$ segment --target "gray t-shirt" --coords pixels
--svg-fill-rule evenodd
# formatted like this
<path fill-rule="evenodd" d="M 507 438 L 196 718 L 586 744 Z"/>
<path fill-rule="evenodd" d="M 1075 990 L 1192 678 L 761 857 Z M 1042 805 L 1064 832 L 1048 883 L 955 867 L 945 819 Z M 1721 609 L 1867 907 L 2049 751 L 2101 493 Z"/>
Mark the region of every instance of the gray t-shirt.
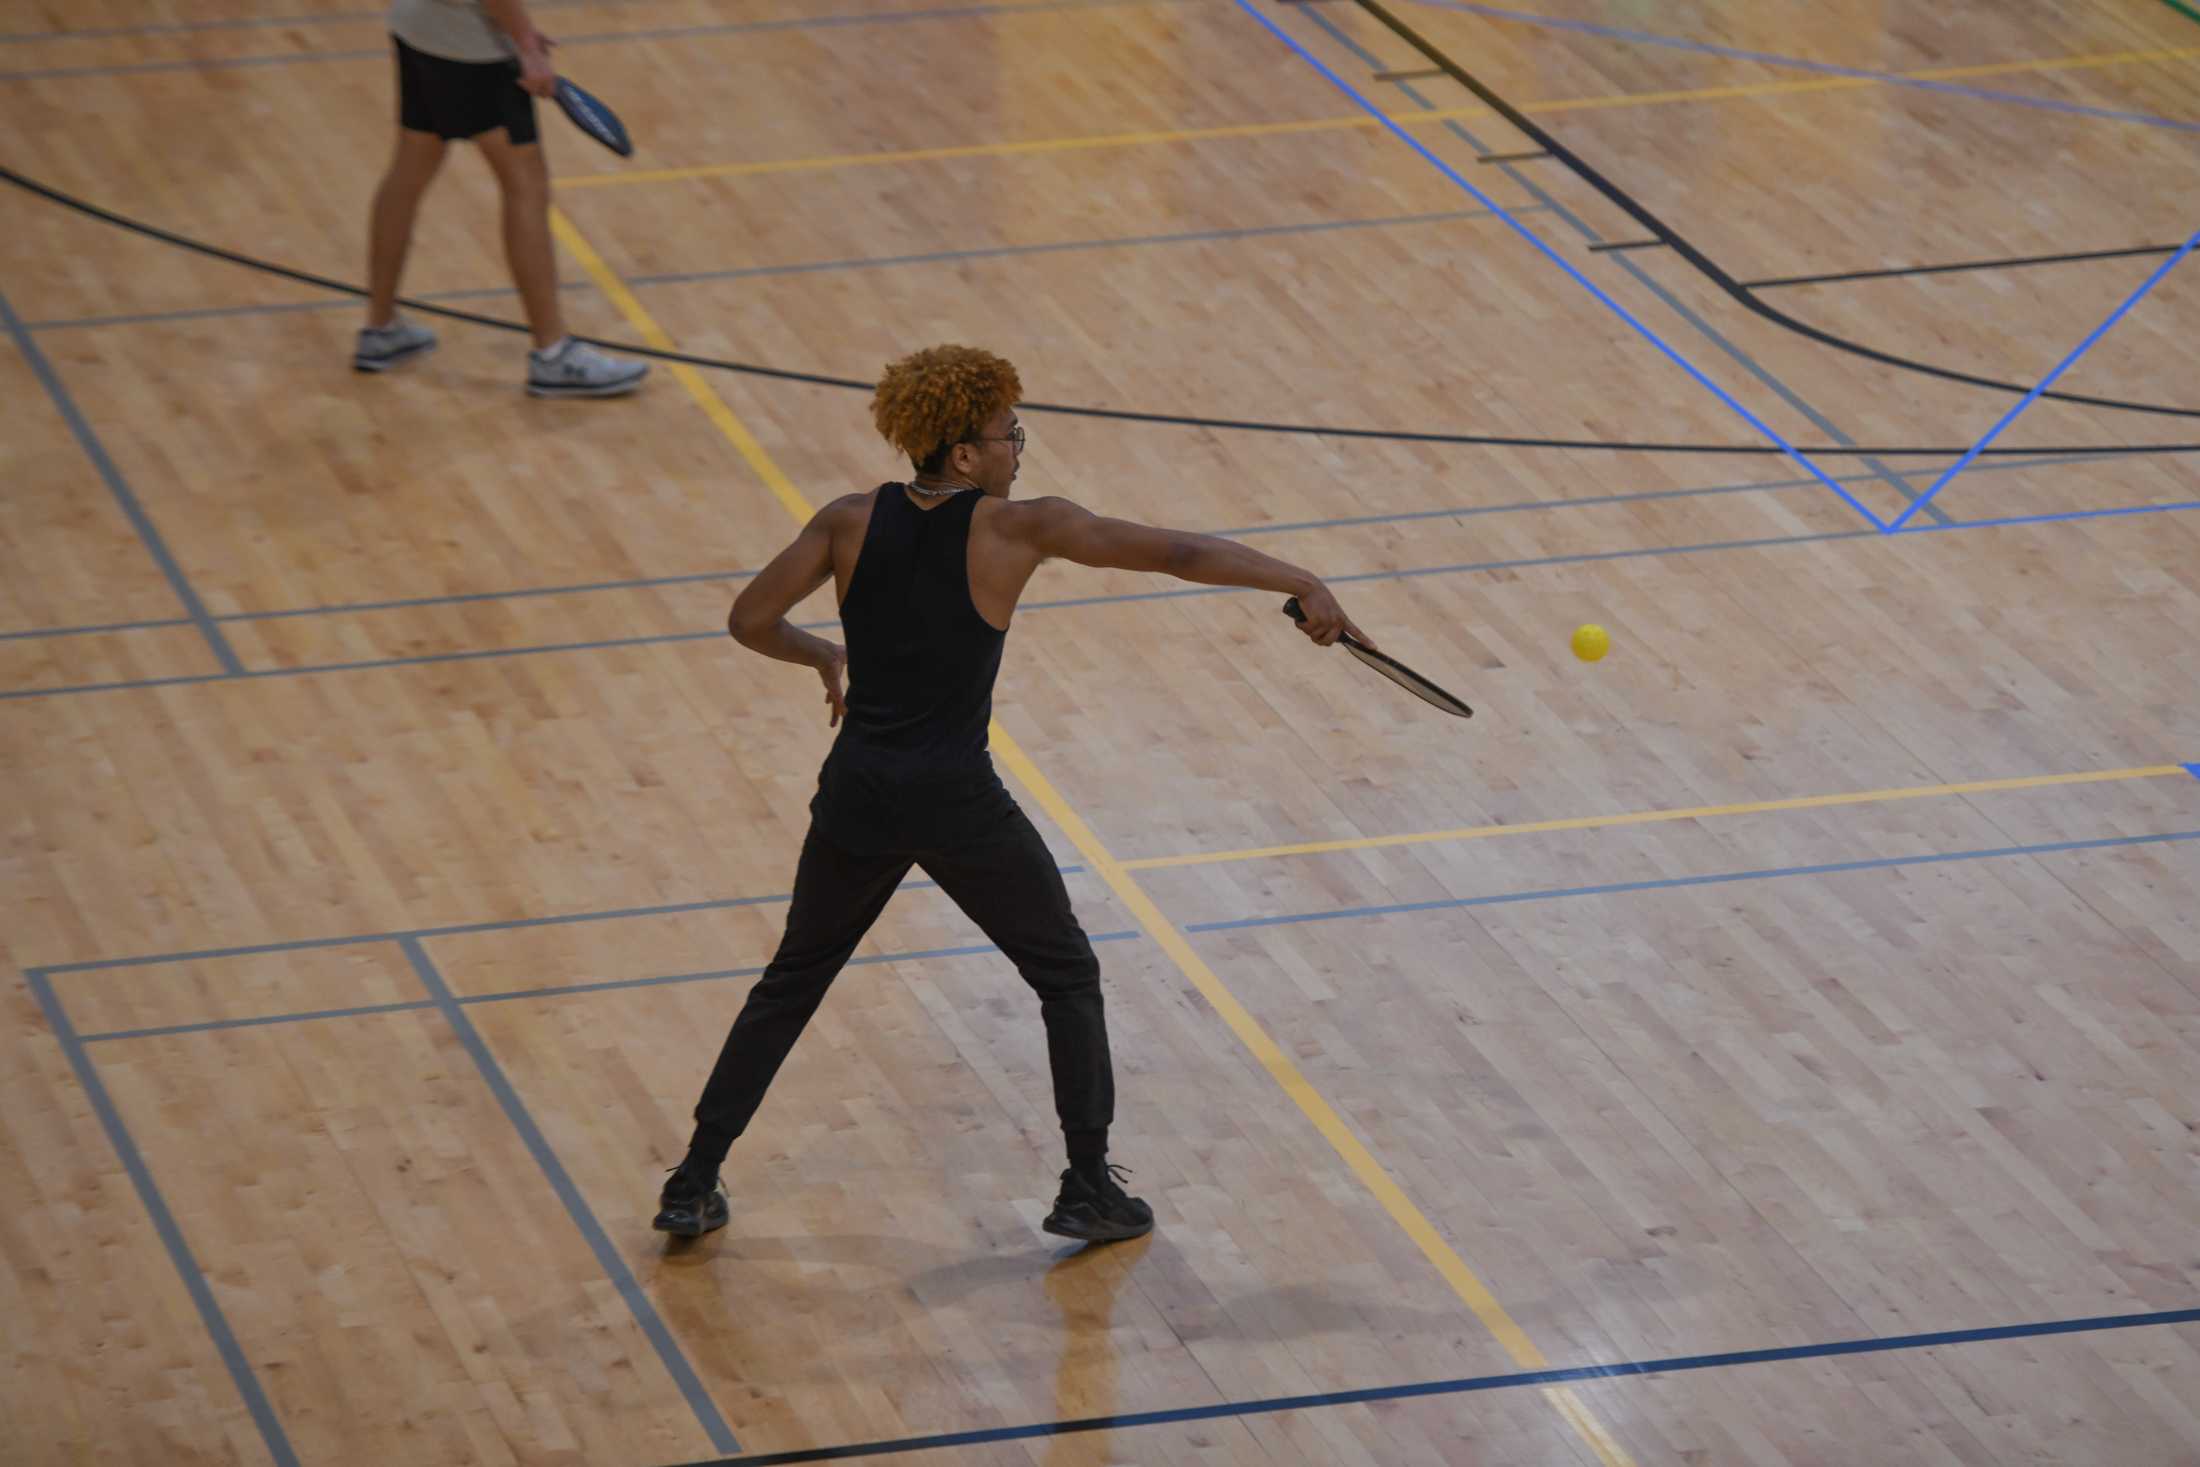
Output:
<path fill-rule="evenodd" d="M 472 62 L 494 62 L 512 58 L 517 51 L 507 36 L 491 22 L 479 0 L 391 0 L 388 18 L 389 30 L 402 42 L 420 52 L 445 59 Z"/>

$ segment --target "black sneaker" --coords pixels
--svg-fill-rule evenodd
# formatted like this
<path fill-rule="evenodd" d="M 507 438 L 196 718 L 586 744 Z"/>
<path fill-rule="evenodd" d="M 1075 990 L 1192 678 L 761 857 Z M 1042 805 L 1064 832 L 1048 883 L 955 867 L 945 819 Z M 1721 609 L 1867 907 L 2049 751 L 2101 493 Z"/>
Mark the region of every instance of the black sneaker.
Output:
<path fill-rule="evenodd" d="M 660 1209 L 653 1222 L 654 1229 L 679 1237 L 695 1238 L 726 1225 L 729 1219 L 729 1200 L 715 1177 L 706 1188 L 699 1186 L 676 1169 L 660 1193 Z"/>
<path fill-rule="evenodd" d="M 1062 1172 L 1062 1187 L 1052 1211 L 1041 1225 L 1049 1233 L 1086 1241 L 1119 1241 L 1143 1236 L 1153 1230 L 1154 1218 L 1150 1205 L 1125 1193 L 1117 1178 L 1129 1175 L 1129 1168 L 1108 1165 L 1097 1187 L 1074 1169 Z"/>

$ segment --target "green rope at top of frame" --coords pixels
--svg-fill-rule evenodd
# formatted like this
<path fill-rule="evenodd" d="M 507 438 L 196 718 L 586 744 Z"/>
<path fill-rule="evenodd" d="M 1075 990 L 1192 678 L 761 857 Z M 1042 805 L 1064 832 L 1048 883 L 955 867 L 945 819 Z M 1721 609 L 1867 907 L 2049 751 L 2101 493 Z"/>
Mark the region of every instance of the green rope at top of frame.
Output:
<path fill-rule="evenodd" d="M 2200 23 L 2200 10 L 2183 0 L 2164 0 L 2165 4 L 2192 20 Z"/>

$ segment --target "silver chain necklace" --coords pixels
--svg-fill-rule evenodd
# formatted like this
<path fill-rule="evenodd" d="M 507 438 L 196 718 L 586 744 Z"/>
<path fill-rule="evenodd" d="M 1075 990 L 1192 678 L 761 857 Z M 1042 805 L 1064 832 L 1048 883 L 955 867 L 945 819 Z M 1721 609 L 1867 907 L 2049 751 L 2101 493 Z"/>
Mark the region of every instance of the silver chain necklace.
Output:
<path fill-rule="evenodd" d="M 930 486 L 912 480 L 906 486 L 910 491 L 929 497 L 944 498 L 976 489 L 975 485 Z"/>

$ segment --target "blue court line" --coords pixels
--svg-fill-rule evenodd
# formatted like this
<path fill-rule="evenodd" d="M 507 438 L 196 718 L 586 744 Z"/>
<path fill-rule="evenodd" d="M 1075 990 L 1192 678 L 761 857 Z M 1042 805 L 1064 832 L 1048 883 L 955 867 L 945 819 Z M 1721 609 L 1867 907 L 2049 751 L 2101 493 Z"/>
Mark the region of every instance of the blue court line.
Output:
<path fill-rule="evenodd" d="M 2200 762 L 2188 763 L 2182 766 L 2186 771 L 2194 775 L 2195 779 L 2200 779 Z"/>
<path fill-rule="evenodd" d="M 790 1467 L 795 1464 L 974 1446 L 1075 1434 L 1248 1417 L 1340 1406 L 1620 1379 L 1725 1368 L 2200 1322 L 2200 1307 L 1886 1336 L 1871 1336 L 1822 1343 L 1534 1370 L 1101 1416 L 747 1455 L 689 1467 Z"/>
<path fill-rule="evenodd" d="M 1117 237 L 1099 237 L 1032 244 L 965 248 L 887 256 L 874 256 L 632 276 L 625 283 L 634 288 L 733 281 L 827 272 L 837 272 L 1124 248 L 1145 248 L 1456 222 L 1492 217 L 1486 210 L 1475 209 Z M 186 309 L 25 322 L 32 332 L 153 324 L 299 312 L 359 309 L 359 300 L 346 296 L 327 300 Z M 430 303 L 514 296 L 516 287 L 471 287 L 424 293 L 415 298 Z M 576 291 L 594 288 L 586 281 L 562 281 L 559 290 Z M 1544 204 L 1519 205 L 1515 212 L 1538 212 Z"/>
<path fill-rule="evenodd" d="M 1377 121 L 1386 130 L 1501 219 L 1530 244 L 1690 376 L 1876 528 L 1884 528 L 1884 522 L 1779 434 L 1689 361 L 1504 208 L 1465 177 L 1257 8 L 1253 0 L 1234 0 L 1238 7 Z"/>
<path fill-rule="evenodd" d="M 2117 308 L 1995 424 L 1957 463 L 1946 469 L 1927 491 L 1884 527 L 1889 535 L 1900 531 L 1911 516 L 1930 502 L 2015 420 L 2136 306 L 2162 279 L 2200 245 L 2200 231 L 2195 231 L 2172 257 L 2162 263 Z"/>
<path fill-rule="evenodd" d="M 556 1155 L 504 1071 L 416 938 L 400 939 L 402 950 L 558 1197 L 681 1392 L 715 1449 L 726 1454 L 740 1451 L 739 1443 L 672 1335 Z"/>
<path fill-rule="evenodd" d="M 2200 132 L 2200 122 L 2090 106 L 2024 94 L 1916 78 L 1771 53 L 1743 50 L 1700 41 L 1596 23 L 1502 9 L 1465 0 L 1418 0 L 1423 5 L 1549 29 L 1573 31 L 1594 36 L 1826 74 L 1872 80 L 1892 86 L 1912 88 L 2042 110 L 2187 132 Z"/>
<path fill-rule="evenodd" d="M 1684 302 L 1629 254 L 1614 255 L 1612 262 L 1778 397 L 1842 447 L 1855 448 L 1855 440 Z M 1591 244 L 1604 243 L 1599 232 L 1566 207 L 1534 178 L 1534 169 L 1505 162 L 1499 170 Z M 1381 60 L 1317 9 L 1305 11 L 1310 21 L 1374 72 L 1383 70 Z M 1873 478 L 1888 483 L 1907 502 L 1918 497 L 1907 478 L 1874 456 L 1861 459 Z M 1460 121 L 1449 120 L 1444 128 L 1476 150 L 1477 155 L 1489 153 L 1490 147 Z M 1426 112 L 1437 106 L 1408 81 L 1398 80 L 1392 84 Z M 1948 524 L 1950 518 L 1936 508 L 1930 512 L 1936 521 Z"/>
<path fill-rule="evenodd" d="M 227 1020 L 209 1020 L 82 1035 L 84 1044 L 163 1037 L 326 1020 L 374 1016 L 437 1007 L 433 999 L 282 1013 Z M 766 971 L 765 965 L 754 966 L 463 995 L 455 1000 L 463 1006 L 757 977 Z M 984 955 L 1000 952 L 992 943 L 907 951 L 851 957 L 845 966 L 855 967 Z M 1088 934 L 1087 941 L 1096 945 L 1132 940 L 1143 935 L 1135 930 Z"/>
<path fill-rule="evenodd" d="M 1185 932 L 1214 932 L 1540 901 L 1574 897 L 1612 895 L 1804 876 L 1814 876 L 2023 856 L 2029 856 L 2200 840 L 2200 829 L 2160 834 L 2104 838 L 1751 870 L 1567 888 L 1553 888 L 1404 903 L 1333 909 L 1182 925 Z"/>
<path fill-rule="evenodd" d="M 1229 538 L 1521 513 L 1816 488 L 1815 478 L 1795 478 L 1693 488 L 1635 491 L 1578 497 L 1520 501 L 1217 528 L 1203 533 Z M 369 613 L 511 599 L 538 598 L 748 579 L 758 572 L 742 569 L 503 590 L 459 593 L 216 615 L 213 620 L 222 624 Z M 186 618 L 171 618 L 136 622 L 39 628 L 0 633 L 0 641 L 41 639 L 191 626 Z M 2102 453 L 1998 459 L 1973 467 L 1974 474 L 2043 467 L 2116 461 L 2131 455 L 2106 451 Z M 2116 516 L 2200 507 L 2200 500 L 2060 514 L 2044 518 Z M 1967 522 L 1976 526 L 2032 523 L 2037 516 Z M 1877 476 L 1869 471 L 1837 475 L 1845 483 L 1872 482 Z M 1042 609 L 1035 601 L 1018 609 Z"/>
<path fill-rule="evenodd" d="M 716 639 L 723 631 L 660 634 L 602 641 L 534 645 L 405 658 L 247 671 L 241 674 L 202 674 L 0 691 L 0 701 L 132 691 L 183 685 L 273 679 L 333 672 L 378 670 L 438 662 L 628 648 Z M 1339 574 L 1324 577 L 1331 584 L 1347 584 L 1752 549 L 1772 548 L 1882 537 L 1884 532 L 1876 528 L 1740 539 Z M 1021 604 L 1019 613 L 1210 596 L 1254 594 L 1235 587 L 1195 586 L 1172 590 L 1069 598 Z M 2180 501 L 2171 503 L 1955 523 L 1923 530 L 1968 530 L 2069 519 L 2123 517 L 2200 508 L 2200 502 Z M 839 625 L 835 619 L 797 623 L 802 630 L 819 630 Z"/>
<path fill-rule="evenodd" d="M 999 18 L 1064 11 L 1178 4 L 1185 0 L 1052 0 L 1037 4 L 977 4 L 890 13 L 860 13 L 564 35 L 555 38 L 561 48 L 660 40 L 687 40 L 767 32 L 841 28 L 920 21 Z M 181 71 L 196 71 L 389 58 L 391 51 L 385 46 L 372 49 L 301 51 L 240 57 L 136 63 L 101 66 L 44 68 L 0 72 L 0 82 L 97 77 Z M 0 37 L 0 42 L 25 42 L 58 39 L 55 35 L 19 34 Z"/>
<path fill-rule="evenodd" d="M 243 672 L 242 663 L 211 619 L 140 502 L 52 366 L 2 292 L 0 296 L 0 320 L 87 458 L 91 461 L 128 522 L 224 670 L 231 676 Z"/>
<path fill-rule="evenodd" d="M 282 1426 L 149 1169 L 48 978 L 46 969 L 26 969 L 26 979 L 151 1221 L 255 1425 L 276 1467 L 298 1467 L 298 1459 Z"/>

